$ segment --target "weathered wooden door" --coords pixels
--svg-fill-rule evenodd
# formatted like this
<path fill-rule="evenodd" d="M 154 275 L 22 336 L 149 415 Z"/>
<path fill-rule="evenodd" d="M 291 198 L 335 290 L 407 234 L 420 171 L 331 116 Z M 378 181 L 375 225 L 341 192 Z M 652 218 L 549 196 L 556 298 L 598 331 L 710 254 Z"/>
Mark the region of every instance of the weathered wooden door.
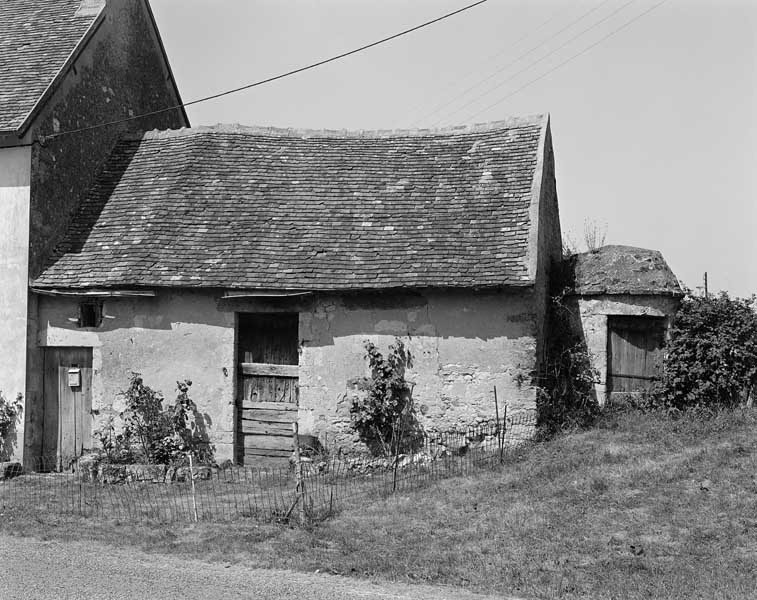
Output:
<path fill-rule="evenodd" d="M 297 419 L 298 399 L 298 315 L 290 313 L 244 313 L 239 315 L 238 343 L 239 351 L 239 378 L 238 387 L 236 459 L 239 464 L 262 466 L 286 464 L 293 451 L 292 423 Z"/>
<path fill-rule="evenodd" d="M 92 348 L 59 348 L 47 347 L 44 352 L 43 430 L 42 439 L 42 469 L 67 469 L 74 459 L 82 454 L 83 449 L 91 447 L 92 433 L 92 399 L 91 395 L 92 373 Z"/>
<path fill-rule="evenodd" d="M 628 317 L 614 316 L 609 318 L 608 327 L 608 386 L 610 392 L 641 392 L 650 388 L 659 380 L 662 372 L 662 364 L 665 327 L 663 319 L 648 317 Z"/>

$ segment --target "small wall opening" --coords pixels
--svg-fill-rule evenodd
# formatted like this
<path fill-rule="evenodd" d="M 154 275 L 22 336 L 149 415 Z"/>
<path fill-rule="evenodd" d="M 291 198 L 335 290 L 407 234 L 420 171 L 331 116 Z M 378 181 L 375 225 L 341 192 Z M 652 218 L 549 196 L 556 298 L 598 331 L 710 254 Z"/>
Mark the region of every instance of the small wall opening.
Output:
<path fill-rule="evenodd" d="M 103 300 L 88 300 L 80 303 L 79 306 L 79 310 L 78 327 L 82 328 L 93 327 L 98 327 L 101 325 L 103 317 Z"/>

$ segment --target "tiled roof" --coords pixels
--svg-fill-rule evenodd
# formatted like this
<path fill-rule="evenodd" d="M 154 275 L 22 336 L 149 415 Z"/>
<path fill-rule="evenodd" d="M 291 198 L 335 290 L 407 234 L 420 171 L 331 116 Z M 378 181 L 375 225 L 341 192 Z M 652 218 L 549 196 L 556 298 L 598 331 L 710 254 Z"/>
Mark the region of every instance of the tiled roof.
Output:
<path fill-rule="evenodd" d="M 571 258 L 573 284 L 568 289 L 569 293 L 580 295 L 592 295 L 615 294 L 683 296 L 683 293 L 677 279 L 659 251 L 620 245 L 611 245 L 602 247 L 595 251 L 578 254 Z"/>
<path fill-rule="evenodd" d="M 17 130 L 80 42 L 88 29 L 96 20 L 102 2 L 74 0 L 0 0 L 0 131 Z"/>
<path fill-rule="evenodd" d="M 63 244 L 34 285 L 41 288 L 130 287 L 213 287 L 254 289 L 333 290 L 401 287 L 475 287 L 530 285 L 529 264 L 530 205 L 540 137 L 547 123 L 543 116 L 464 128 L 409 132 L 335 132 L 223 127 L 145 133 L 142 137 L 122 140 L 114 151 Z"/>

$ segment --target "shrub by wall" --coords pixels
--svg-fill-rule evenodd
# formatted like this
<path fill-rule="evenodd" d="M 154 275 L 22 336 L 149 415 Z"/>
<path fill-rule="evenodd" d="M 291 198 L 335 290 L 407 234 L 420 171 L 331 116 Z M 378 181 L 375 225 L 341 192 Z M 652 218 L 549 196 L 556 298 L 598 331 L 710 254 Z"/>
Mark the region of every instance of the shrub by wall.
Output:
<path fill-rule="evenodd" d="M 696 406 L 716 406 L 731 407 L 747 401 L 754 394 L 757 387 L 757 313 L 755 309 L 755 297 L 748 299 L 731 298 L 726 292 L 707 298 L 690 296 L 685 298 L 677 315 L 666 353 L 663 378 L 657 397 L 668 405 L 680 409 Z"/>

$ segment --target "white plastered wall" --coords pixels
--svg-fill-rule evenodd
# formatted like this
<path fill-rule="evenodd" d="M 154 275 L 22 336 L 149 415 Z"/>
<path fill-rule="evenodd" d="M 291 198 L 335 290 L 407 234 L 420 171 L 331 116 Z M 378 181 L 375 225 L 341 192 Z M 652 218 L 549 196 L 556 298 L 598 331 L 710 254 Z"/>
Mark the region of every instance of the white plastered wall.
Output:
<path fill-rule="evenodd" d="M 7 400 L 13 400 L 18 393 L 25 394 L 27 322 L 28 310 L 28 267 L 30 200 L 30 178 L 31 156 L 30 147 L 0 148 L 0 356 L 0 389 Z M 16 428 L 18 443 L 14 450 L 13 457 L 21 460 L 23 449 L 23 418 Z"/>

